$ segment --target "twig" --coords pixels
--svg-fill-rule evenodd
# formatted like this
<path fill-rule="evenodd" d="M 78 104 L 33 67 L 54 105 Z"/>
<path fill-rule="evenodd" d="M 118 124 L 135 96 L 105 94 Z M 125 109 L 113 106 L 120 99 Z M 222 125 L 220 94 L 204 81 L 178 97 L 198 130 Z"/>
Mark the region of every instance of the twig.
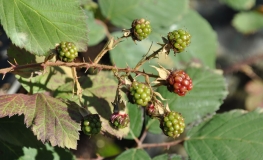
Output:
<path fill-rule="evenodd" d="M 92 63 L 80 62 L 76 63 L 74 62 L 68 63 L 60 61 L 54 62 L 48 62 L 50 61 L 43 63 L 37 63 L 21 65 L 17 65 L 6 68 L 0 69 L 0 74 L 4 74 L 4 75 L 9 72 L 13 73 L 17 73 L 24 72 L 21 70 L 26 69 L 30 69 L 37 68 L 35 69 L 43 68 L 49 66 L 49 67 L 56 66 L 63 66 L 81 68 L 96 68 L 104 70 L 112 70 L 116 69 L 116 66 L 105 65 Z M 152 74 L 144 72 L 145 71 L 138 71 L 134 69 L 128 67 L 126 68 L 117 68 L 118 71 L 120 72 L 124 72 L 129 73 L 129 72 L 138 74 L 142 75 L 146 75 L 153 78 L 157 78 L 160 76 Z"/>
<path fill-rule="evenodd" d="M 153 58 L 156 58 L 156 56 L 159 52 L 163 50 L 163 47 L 153 52 L 151 55 L 147 56 L 146 57 L 147 53 L 144 57 L 144 58 L 141 59 L 138 63 L 134 69 L 137 70 L 147 61 L 148 61 Z"/>
<path fill-rule="evenodd" d="M 184 141 L 184 139 L 180 139 L 180 140 L 173 141 L 171 142 L 157 143 L 151 143 L 147 144 L 147 143 L 141 145 L 140 147 L 143 148 L 147 148 L 162 147 L 168 147 L 179 144 L 180 143 Z"/>

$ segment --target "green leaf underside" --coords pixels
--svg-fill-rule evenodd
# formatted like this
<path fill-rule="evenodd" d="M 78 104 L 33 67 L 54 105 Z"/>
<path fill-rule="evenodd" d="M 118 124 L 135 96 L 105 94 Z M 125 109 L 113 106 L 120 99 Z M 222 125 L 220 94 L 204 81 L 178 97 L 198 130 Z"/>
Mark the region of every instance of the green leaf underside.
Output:
<path fill-rule="evenodd" d="M 164 98 L 168 99 L 168 102 L 170 109 L 179 112 L 183 115 L 186 125 L 194 121 L 199 120 L 204 116 L 215 112 L 223 102 L 223 99 L 227 96 L 227 92 L 225 80 L 222 74 L 217 73 L 213 70 L 208 69 L 196 66 L 197 67 L 193 66 L 188 68 L 184 71 L 191 77 L 193 85 L 193 89 L 188 93 L 184 96 L 179 96 L 173 92 L 169 92 L 166 87 L 159 87 L 158 90 Z"/>
<path fill-rule="evenodd" d="M 129 134 L 123 138 L 127 139 L 134 139 L 134 135 L 135 137 L 139 137 L 141 133 L 143 122 L 143 113 L 140 107 L 134 104 L 128 103 L 127 105 L 128 109 L 128 113 L 130 118 L 130 127 Z"/>
<path fill-rule="evenodd" d="M 152 160 L 182 160 L 182 157 L 180 155 L 170 154 L 172 155 L 166 154 L 161 154 L 163 155 L 159 155 L 153 158 Z"/>
<path fill-rule="evenodd" d="M 88 110 L 88 111 L 94 114 L 99 114 L 102 122 L 102 132 L 108 133 L 115 136 L 119 138 L 122 138 L 127 135 L 129 131 L 129 127 L 122 129 L 116 130 L 111 127 L 109 123 L 109 120 L 111 115 L 113 111 L 113 107 L 111 103 L 112 102 L 114 102 L 117 85 L 116 81 L 114 81 L 113 76 L 108 77 L 110 73 L 108 72 L 101 71 L 96 75 L 90 75 L 87 77 L 83 77 L 79 78 L 79 82 L 82 88 L 83 88 L 82 97 L 82 103 L 83 101 L 85 106 Z M 72 91 L 73 82 L 69 82 L 62 86 L 58 88 L 58 89 L 54 94 L 55 97 L 59 97 L 64 99 L 68 99 L 75 102 L 79 104 L 79 101 L 78 96 L 73 96 Z"/>
<path fill-rule="evenodd" d="M 223 3 L 224 3 L 230 7 L 231 7 L 236 10 L 247 10 L 252 8 L 255 4 L 255 1 L 257 0 L 219 0 Z"/>
<path fill-rule="evenodd" d="M 35 136 L 34 136 L 32 131 L 27 128 L 26 127 L 24 123 L 24 116 L 15 116 L 11 117 L 6 117 L 0 118 L 0 137 L 1 141 L 5 141 L 11 144 L 19 146 L 32 147 L 39 147 L 43 145 L 40 141 L 39 142 Z"/>
<path fill-rule="evenodd" d="M 187 152 L 190 157 L 197 160 L 210 159 L 262 159 L 263 155 L 262 149 L 263 147 L 263 133 L 262 135 L 263 127 L 262 123 L 263 117 L 262 110 L 259 109 L 252 112 L 245 113 L 245 111 L 237 110 L 232 111 L 228 113 L 220 114 L 216 115 L 212 118 L 191 129 L 187 134 L 188 138 L 185 143 L 185 147 Z"/>
<path fill-rule="evenodd" d="M 58 0 L 55 2 L 51 0 L 33 0 L 35 1 L 20 0 L 12 1 L 0 0 L 0 19 L 4 29 L 6 33 L 13 43 L 18 46 L 25 49 L 34 54 L 39 55 L 45 55 L 48 50 L 55 48 L 55 44 L 63 41 L 67 41 L 74 42 L 79 50 L 80 51 L 85 51 L 87 46 L 87 37 L 88 33 L 86 21 L 86 17 L 84 13 L 80 8 L 78 0 Z"/>
<path fill-rule="evenodd" d="M 152 159 L 150 157 L 145 150 L 141 149 L 137 149 L 133 148 L 135 149 L 130 149 L 125 151 L 122 153 L 117 157 L 116 156 L 116 160 L 148 160 Z"/>
<path fill-rule="evenodd" d="M 21 94 L 16 94 L 12 95 L 8 95 L 0 96 L 0 117 L 19 115 L 24 114 L 24 121 L 27 127 L 31 127 L 33 132 L 37 137 L 37 139 L 41 140 L 43 143 L 49 141 L 52 146 L 56 146 L 65 147 L 69 148 L 76 149 L 77 145 L 77 141 L 79 138 L 79 134 L 80 126 L 79 122 L 82 117 L 79 112 L 79 107 L 74 104 L 68 104 L 61 101 L 52 97 L 42 94 L 27 95 Z"/>
<path fill-rule="evenodd" d="M 170 25 L 174 22 L 186 11 L 188 4 L 188 0 L 181 1 L 167 0 L 166 0 L 164 4 L 162 1 L 146 0 L 143 1 L 139 0 L 116 0 L 112 1 L 99 1 L 99 4 L 103 15 L 114 24 L 117 26 L 122 27 L 128 29 L 131 27 L 132 21 L 136 19 L 144 18 L 150 21 L 151 22 L 151 26 L 156 26 L 160 27 L 163 26 Z"/>
<path fill-rule="evenodd" d="M 209 24 L 198 14 L 194 11 L 190 11 L 182 17 L 183 19 L 170 27 L 171 31 L 175 29 L 184 29 L 188 31 L 192 36 L 190 45 L 186 48 L 184 52 L 174 55 L 173 51 L 170 51 L 170 53 L 167 57 L 163 54 L 159 54 L 159 59 L 153 59 L 146 63 L 141 67 L 147 72 L 151 72 L 156 73 L 154 69 L 149 65 L 156 65 L 160 64 L 168 69 L 171 69 L 177 67 L 181 68 L 187 64 L 191 62 L 199 62 L 206 66 L 213 68 L 215 67 L 216 40 L 216 35 Z M 119 67 L 126 67 L 127 65 L 130 67 L 135 67 L 140 60 L 144 54 L 146 54 L 152 44 L 153 44 L 150 53 L 151 53 L 162 46 L 157 45 L 156 42 L 153 43 L 148 39 L 138 42 L 136 46 L 133 41 L 129 39 L 123 42 L 110 52 L 110 57 L 113 63 L 114 63 Z M 115 37 L 120 37 L 122 33 L 117 32 L 112 35 Z M 164 38 L 170 30 L 167 28 Z M 204 43 L 203 41 L 204 36 L 207 39 Z M 126 49 L 129 48 L 129 50 Z"/>
<path fill-rule="evenodd" d="M 258 30 L 263 29 L 263 17 L 262 13 L 261 13 L 254 11 L 250 11 L 248 12 L 243 12 L 236 14 L 232 22 L 233 26 L 240 32 L 247 34 L 248 33 L 252 33 Z"/>

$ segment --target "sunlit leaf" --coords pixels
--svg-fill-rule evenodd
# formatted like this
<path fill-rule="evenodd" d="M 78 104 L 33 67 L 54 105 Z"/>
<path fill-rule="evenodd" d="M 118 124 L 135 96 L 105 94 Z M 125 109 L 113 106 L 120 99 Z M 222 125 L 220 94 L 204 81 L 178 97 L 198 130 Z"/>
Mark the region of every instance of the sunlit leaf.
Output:
<path fill-rule="evenodd" d="M 30 52 L 37 55 L 44 55 L 51 49 L 55 48 L 56 44 L 62 41 L 67 41 L 74 42 L 79 50 L 82 51 L 86 50 L 87 46 L 88 38 L 88 31 L 86 21 L 86 16 L 80 7 L 78 0 L 56 0 L 56 3 L 52 0 L 36 0 L 32 1 L 24 0 L 8 1 L 4 0 L 0 0 L 0 19 L 4 29 L 7 35 L 15 45 L 25 49 Z"/>
<path fill-rule="evenodd" d="M 188 137 L 185 143 L 185 147 L 187 152 L 191 159 L 201 160 L 206 159 L 261 159 L 263 156 L 262 148 L 263 146 L 263 133 L 262 135 L 263 128 L 262 124 L 263 118 L 262 110 L 257 110 L 250 112 L 246 113 L 245 111 L 237 110 L 222 114 L 217 114 L 212 118 L 191 129 L 187 134 Z"/>
<path fill-rule="evenodd" d="M 236 10 L 247 10 L 252 8 L 255 4 L 256 0 L 219 0 L 223 3 L 224 3 L 230 7 Z"/>

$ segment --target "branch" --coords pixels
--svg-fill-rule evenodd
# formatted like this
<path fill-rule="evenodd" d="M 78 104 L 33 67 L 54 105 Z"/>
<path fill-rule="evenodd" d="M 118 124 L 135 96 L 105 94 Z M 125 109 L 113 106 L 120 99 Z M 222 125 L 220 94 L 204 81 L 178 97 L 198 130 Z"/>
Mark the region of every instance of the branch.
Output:
<path fill-rule="evenodd" d="M 120 72 L 133 73 L 135 73 L 139 75 L 146 75 L 150 77 L 157 78 L 160 76 L 156 75 L 144 72 L 145 71 L 138 71 L 134 69 L 128 67 L 126 68 L 115 68 L 117 67 L 115 66 L 105 65 L 92 63 L 80 62 L 79 63 L 71 62 L 71 63 L 59 61 L 55 62 L 48 62 L 50 61 L 43 63 L 37 63 L 21 65 L 13 65 L 10 67 L 2 69 L 0 69 L 0 74 L 2 74 L 4 75 L 9 72 L 13 73 L 17 73 L 24 72 L 21 70 L 26 69 L 36 69 L 48 67 L 57 66 L 63 66 L 81 68 L 85 68 L 87 69 L 92 68 L 96 68 L 102 70 L 116 70 L 116 69 Z"/>
<path fill-rule="evenodd" d="M 149 144 L 146 143 L 139 146 L 142 148 L 148 148 L 161 147 L 165 147 L 169 148 L 171 146 L 176 145 L 184 141 L 186 139 L 181 139 L 179 140 L 174 141 L 170 142 L 158 143 L 147 143 Z"/>

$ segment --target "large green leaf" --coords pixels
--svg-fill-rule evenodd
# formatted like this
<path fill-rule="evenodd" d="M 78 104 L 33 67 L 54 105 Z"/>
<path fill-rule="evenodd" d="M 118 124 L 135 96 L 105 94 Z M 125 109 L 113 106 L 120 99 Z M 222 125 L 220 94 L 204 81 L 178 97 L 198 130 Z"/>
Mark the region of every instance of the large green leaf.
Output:
<path fill-rule="evenodd" d="M 160 1 L 150 0 L 143 0 L 145 1 L 137 0 L 118 0 L 110 1 L 100 0 L 99 3 L 100 8 L 103 15 L 114 24 L 120 27 L 122 27 L 128 29 L 131 27 L 132 22 L 134 19 L 145 18 L 151 21 L 151 25 L 160 27 L 163 26 L 168 26 L 170 25 L 178 19 L 186 10 L 188 6 L 188 0 L 181 1 L 169 0 Z"/>
<path fill-rule="evenodd" d="M 226 83 L 223 76 L 219 70 L 219 73 L 214 70 L 212 70 L 198 66 L 196 67 L 193 66 L 186 69 L 185 71 L 192 79 L 193 85 L 193 89 L 183 97 L 179 96 L 173 92 L 169 92 L 166 87 L 159 87 L 158 90 L 163 97 L 168 100 L 168 102 L 170 109 L 179 112 L 181 112 L 185 120 L 186 125 L 187 124 L 197 120 L 201 120 L 202 116 L 213 113 L 220 108 L 219 107 L 222 103 L 227 94 Z"/>
<path fill-rule="evenodd" d="M 88 31 L 86 21 L 86 17 L 84 13 L 81 9 L 79 4 L 79 0 L 55 0 L 57 1 L 49 0 L 36 0 L 32 1 L 24 0 L 8 1 L 4 0 L 0 0 L 0 19 L 4 29 L 6 33 L 13 43 L 18 46 L 25 49 L 34 54 L 39 55 L 45 55 L 49 49 L 55 48 L 55 44 L 64 41 L 69 41 L 74 42 L 79 50 L 82 51 L 86 50 L 87 46 L 88 38 Z"/>
<path fill-rule="evenodd" d="M 82 103 L 84 104 L 88 111 L 94 114 L 99 114 L 102 122 L 102 132 L 105 132 L 120 138 L 122 138 L 128 134 L 129 130 L 129 128 L 127 128 L 116 130 L 111 127 L 109 123 L 109 121 L 110 117 L 113 112 L 113 106 L 110 102 L 114 102 L 116 90 L 117 88 L 117 84 L 112 75 L 109 75 L 109 72 L 105 72 L 101 71 L 96 75 L 89 75 L 89 77 L 82 77 L 78 80 L 80 84 L 83 89 L 82 96 Z M 73 82 L 70 82 L 60 87 L 55 91 L 54 95 L 55 97 L 59 97 L 64 99 L 68 99 L 77 103 L 81 105 L 79 101 L 79 97 L 78 96 L 74 96 L 72 93 Z M 123 111 L 128 112 L 126 109 Z"/>
<path fill-rule="evenodd" d="M 0 137 L 1 141 L 5 141 L 11 144 L 19 146 L 32 147 L 39 147 L 44 145 L 39 141 L 37 139 L 33 134 L 33 132 L 25 126 L 24 121 L 23 122 L 24 118 L 23 116 L 15 116 L 11 117 L 6 117 L 0 118 Z"/>
<path fill-rule="evenodd" d="M 150 63 L 145 63 L 142 67 L 145 71 L 152 72 L 153 70 L 149 65 L 154 65 L 160 64 L 168 68 L 181 67 L 189 63 L 198 61 L 205 65 L 211 68 L 215 67 L 216 40 L 216 35 L 209 24 L 199 14 L 194 11 L 190 11 L 185 14 L 180 21 L 171 26 L 170 29 L 171 30 L 182 28 L 186 28 L 187 32 L 188 30 L 192 36 L 191 44 L 187 47 L 185 51 L 174 56 L 173 52 L 171 51 L 169 56 L 165 56 L 164 54 L 160 54 L 158 59 L 151 60 Z M 112 50 L 110 55 L 112 62 L 116 64 L 119 67 L 126 67 L 127 65 L 130 67 L 135 67 L 140 60 L 144 54 L 146 54 L 150 47 L 152 42 L 147 39 L 137 43 L 136 46 L 133 41 L 129 39 L 121 43 L 113 50 Z M 150 52 L 151 53 L 159 48 L 161 47 L 154 42 Z M 115 37 L 120 37 L 122 33 L 117 32 L 112 35 Z M 170 31 L 167 27 L 166 34 Z"/>
<path fill-rule="evenodd" d="M 117 157 L 116 156 L 116 160 L 128 160 L 126 159 L 133 160 L 148 160 L 152 159 L 150 157 L 145 150 L 141 149 L 134 149 L 136 148 L 127 150 L 121 154 Z"/>
<path fill-rule="evenodd" d="M 32 128 L 33 132 L 42 143 L 49 141 L 52 146 L 57 146 L 71 148 L 76 149 L 77 145 L 77 140 L 79 139 L 80 121 L 82 119 L 82 115 L 80 113 L 80 108 L 76 104 L 72 103 L 65 103 L 59 100 L 49 96 L 42 94 L 27 95 L 21 94 L 15 94 L 13 95 L 6 95 L 0 96 L 0 117 L 19 115 L 24 114 L 25 118 L 24 119 L 26 126 Z"/>
<path fill-rule="evenodd" d="M 212 118 L 191 129 L 187 134 L 188 138 L 185 142 L 185 147 L 187 152 L 191 159 L 199 160 L 210 159 L 262 159 L 263 155 L 262 149 L 263 147 L 263 124 L 262 126 L 263 117 L 262 110 L 256 110 L 252 112 L 247 113 L 244 111 L 239 110 L 235 110 L 228 113 L 220 114 L 216 115 Z"/>
<path fill-rule="evenodd" d="M 263 29 L 263 17 L 262 13 L 261 13 L 254 11 L 250 11 L 248 12 L 243 12 L 236 14 L 232 22 L 233 26 L 240 32 L 247 34 L 248 33 L 252 33 L 258 30 Z"/>
<path fill-rule="evenodd" d="M 236 10 L 247 10 L 252 8 L 255 4 L 256 0 L 219 0 L 223 3 L 224 3 L 230 7 L 231 7 Z"/>

